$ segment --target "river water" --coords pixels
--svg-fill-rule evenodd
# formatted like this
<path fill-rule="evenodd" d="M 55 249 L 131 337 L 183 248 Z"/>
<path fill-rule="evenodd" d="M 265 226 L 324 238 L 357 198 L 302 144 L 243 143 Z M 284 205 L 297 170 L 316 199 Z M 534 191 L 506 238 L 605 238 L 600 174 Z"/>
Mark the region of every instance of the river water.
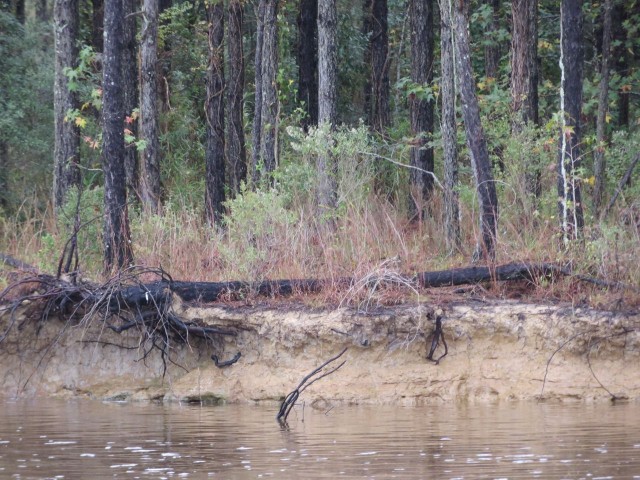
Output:
<path fill-rule="evenodd" d="M 592 479 L 603 478 L 640 478 L 640 404 L 575 405 L 520 403 L 445 405 L 421 407 L 354 407 L 296 408 L 289 418 L 290 429 L 282 430 L 274 419 L 277 407 L 167 405 L 38 399 L 3 402 L 0 406 L 0 478 L 59 478 L 72 479 L 127 478 L 213 478 L 236 479 L 274 478 L 295 479 L 320 478 L 403 478 L 407 479 L 496 478 Z"/>

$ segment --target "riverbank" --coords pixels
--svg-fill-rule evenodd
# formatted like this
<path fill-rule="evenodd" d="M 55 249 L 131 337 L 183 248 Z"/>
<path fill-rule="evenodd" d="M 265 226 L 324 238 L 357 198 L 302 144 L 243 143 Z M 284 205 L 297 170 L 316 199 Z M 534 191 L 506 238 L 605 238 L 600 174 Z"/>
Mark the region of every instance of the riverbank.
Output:
<path fill-rule="evenodd" d="M 96 318 L 90 324 L 73 325 L 54 318 L 39 324 L 18 314 L 18 322 L 0 345 L 0 390 L 3 397 L 29 396 L 82 397 L 111 400 L 250 403 L 279 401 L 315 368 L 347 346 L 345 366 L 309 387 L 300 399 L 321 409 L 343 403 L 413 405 L 447 402 L 525 400 L 606 401 L 612 398 L 636 401 L 640 399 L 640 370 L 634 367 L 640 358 L 640 316 L 559 305 L 529 304 L 511 301 L 467 301 L 447 304 L 441 319 L 449 354 L 437 365 L 427 359 L 434 327 L 435 308 L 427 304 L 384 308 L 365 314 L 350 309 L 314 310 L 296 305 L 228 308 L 174 305 L 174 311 L 184 319 L 199 319 L 202 323 L 237 330 L 237 336 L 220 337 L 213 347 L 191 338 L 189 345 L 172 344 L 163 380 L 163 360 L 157 349 L 145 355 L 139 332 L 129 331 L 118 334 L 104 328 Z M 210 357 L 214 353 L 222 362 L 241 352 L 238 362 L 219 369 Z M 2 330 L 7 329 L 8 316 L 2 318 Z M 440 346 L 436 356 L 444 353 Z"/>

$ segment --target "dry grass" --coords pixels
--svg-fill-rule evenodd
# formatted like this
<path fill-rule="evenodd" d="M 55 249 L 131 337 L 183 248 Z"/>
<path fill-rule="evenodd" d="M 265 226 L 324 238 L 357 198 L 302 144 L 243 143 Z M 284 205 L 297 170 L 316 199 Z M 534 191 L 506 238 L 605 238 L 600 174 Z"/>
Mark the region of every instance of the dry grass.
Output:
<path fill-rule="evenodd" d="M 435 200 L 430 216 L 420 222 L 410 223 L 401 209 L 385 199 L 372 195 L 364 207 L 347 209 L 335 222 L 335 228 L 329 228 L 314 215 L 311 205 L 300 207 L 296 212 L 296 220 L 259 238 L 249 238 L 247 246 L 258 252 L 259 258 L 247 258 L 243 245 L 233 244 L 228 234 L 208 227 L 199 215 L 187 210 L 169 211 L 162 217 L 131 216 L 136 264 L 146 267 L 161 267 L 176 279 L 197 281 L 252 280 L 283 278 L 315 278 L 338 279 L 349 276 L 359 280 L 350 291 L 329 288 L 323 296 L 312 302 L 347 303 L 353 305 L 376 305 L 423 298 L 425 294 L 414 286 L 393 281 L 402 275 L 468 265 L 477 232 L 473 208 L 463 206 L 462 223 L 464 238 L 463 251 L 452 257 L 446 257 L 441 205 Z M 614 211 L 609 222 L 592 224 L 585 228 L 584 240 L 565 250 L 559 247 L 558 228 L 553 219 L 526 218 L 506 206 L 501 212 L 499 239 L 497 245 L 497 263 L 524 262 L 553 262 L 571 266 L 575 272 L 640 287 L 640 231 L 638 223 L 623 216 L 623 210 Z M 2 220 L 0 235 L 0 250 L 46 270 L 57 264 L 58 249 L 64 244 L 66 232 L 60 232 L 49 208 L 44 214 L 23 210 L 14 217 Z M 541 280 L 536 287 L 493 285 L 483 295 L 544 300 L 570 300 L 576 303 L 612 308 L 621 305 L 638 305 L 640 301 L 637 291 L 607 291 L 569 279 L 555 281 Z M 81 255 L 81 269 L 84 276 L 101 281 L 101 264 L 87 260 L 99 253 L 99 237 L 89 243 L 95 251 L 93 256 Z M 387 278 L 389 286 L 375 288 L 368 280 L 373 276 Z"/>

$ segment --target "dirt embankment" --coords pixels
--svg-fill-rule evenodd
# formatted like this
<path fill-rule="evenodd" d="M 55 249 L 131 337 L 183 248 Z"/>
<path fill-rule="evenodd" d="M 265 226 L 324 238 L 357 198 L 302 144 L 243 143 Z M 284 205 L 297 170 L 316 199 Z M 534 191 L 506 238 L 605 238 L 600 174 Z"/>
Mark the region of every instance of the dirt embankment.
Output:
<path fill-rule="evenodd" d="M 145 357 L 139 334 L 132 331 L 117 334 L 103 328 L 98 320 L 88 325 L 71 325 L 55 319 L 39 325 L 29 322 L 13 329 L 0 345 L 0 393 L 5 396 L 31 395 L 88 396 L 103 399 L 226 402 L 277 401 L 293 389 L 306 374 L 348 345 L 345 366 L 310 387 L 300 398 L 320 406 L 337 403 L 355 403 L 412 405 L 436 402 L 551 399 L 578 400 L 640 399 L 640 316 L 558 306 L 496 301 L 449 305 L 443 316 L 443 329 L 450 353 L 438 365 L 426 360 L 435 316 L 431 305 L 397 307 L 363 315 L 350 310 L 314 311 L 293 307 L 240 309 L 176 307 L 176 312 L 184 318 L 198 318 L 209 324 L 238 330 L 238 336 L 221 338 L 213 350 L 194 341 L 188 346 L 173 345 L 166 375 L 162 378 L 163 362 L 156 350 Z M 236 364 L 218 369 L 209 356 L 215 353 L 222 362 L 239 352 L 243 355 Z M 4 332 L 9 318 L 4 317 L 0 323 Z"/>

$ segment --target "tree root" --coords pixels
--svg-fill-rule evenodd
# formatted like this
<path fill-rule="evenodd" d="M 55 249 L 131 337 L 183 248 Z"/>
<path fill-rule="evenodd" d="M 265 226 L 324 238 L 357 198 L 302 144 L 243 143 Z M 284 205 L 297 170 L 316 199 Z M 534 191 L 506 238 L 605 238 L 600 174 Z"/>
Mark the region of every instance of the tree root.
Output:
<path fill-rule="evenodd" d="M 304 390 L 317 381 L 333 373 L 342 367 L 346 362 L 346 360 L 342 361 L 338 366 L 326 371 L 309 382 L 311 378 L 322 371 L 322 369 L 342 356 L 348 349 L 346 346 L 340 353 L 325 362 L 303 378 L 296 388 L 286 396 L 281 405 L 276 418 L 282 428 L 288 428 L 287 419 L 289 414 L 293 408 L 300 395 Z"/>

